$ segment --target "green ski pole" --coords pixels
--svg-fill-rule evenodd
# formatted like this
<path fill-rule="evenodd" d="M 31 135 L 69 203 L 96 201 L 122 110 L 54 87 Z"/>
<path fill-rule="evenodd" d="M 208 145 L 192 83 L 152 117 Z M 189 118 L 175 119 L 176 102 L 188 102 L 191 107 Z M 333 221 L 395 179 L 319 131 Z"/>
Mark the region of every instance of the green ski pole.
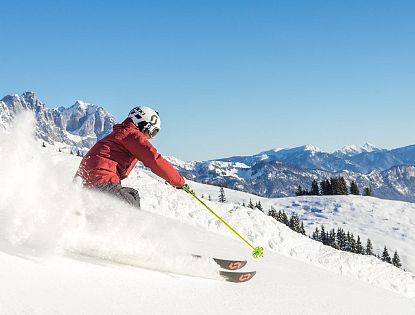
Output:
<path fill-rule="evenodd" d="M 265 250 L 261 247 L 255 247 L 242 236 L 231 226 L 221 217 L 216 213 L 209 207 L 191 191 L 187 185 L 183 185 L 181 188 L 185 191 L 191 195 L 205 207 L 217 218 L 235 234 L 245 243 L 253 250 L 252 254 L 254 258 L 264 257 L 263 256 L 263 252 Z"/>

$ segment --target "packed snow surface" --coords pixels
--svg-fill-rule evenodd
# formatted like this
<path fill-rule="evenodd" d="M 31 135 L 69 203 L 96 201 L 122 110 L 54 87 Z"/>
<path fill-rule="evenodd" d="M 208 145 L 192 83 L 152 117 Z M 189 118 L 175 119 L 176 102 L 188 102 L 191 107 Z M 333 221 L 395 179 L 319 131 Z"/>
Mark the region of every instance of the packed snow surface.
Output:
<path fill-rule="evenodd" d="M 259 211 L 243 207 L 240 202 L 255 196 L 227 190 L 228 202 L 205 201 L 252 243 L 265 247 L 265 257 L 259 260 L 250 259 L 250 249 L 232 234 L 213 216 L 184 191 L 170 187 L 150 173 L 137 170 L 123 184 L 139 189 L 142 200 L 142 211 L 137 210 L 109 197 L 83 189 L 71 180 L 79 162 L 78 157 L 56 152 L 55 148 L 42 148 L 32 137 L 33 118 L 25 115 L 15 121 L 15 126 L 7 133 L 0 133 L 0 314 L 271 314 L 415 314 L 415 275 L 381 262 L 375 258 L 337 251 L 296 233 Z M 230 284 L 217 278 L 217 267 L 208 259 L 193 259 L 190 253 L 229 258 L 248 258 L 247 270 L 258 270 L 255 278 L 245 284 Z M 218 188 L 189 182 L 198 195 L 217 200 Z M 356 203 L 365 208 L 367 202 L 339 198 L 336 202 L 345 213 Z M 278 205 L 282 207 L 298 200 L 300 210 L 309 203 L 306 198 L 287 198 Z M 393 208 L 403 209 L 409 205 L 402 203 L 390 203 L 390 216 L 395 215 Z M 310 199 L 310 205 L 317 208 L 319 199 Z M 413 236 L 412 231 L 405 231 L 409 243 Z M 276 199 L 268 199 L 269 205 L 277 203 Z M 349 214 L 356 220 L 359 212 Z M 375 200 L 378 208 L 383 201 Z"/>

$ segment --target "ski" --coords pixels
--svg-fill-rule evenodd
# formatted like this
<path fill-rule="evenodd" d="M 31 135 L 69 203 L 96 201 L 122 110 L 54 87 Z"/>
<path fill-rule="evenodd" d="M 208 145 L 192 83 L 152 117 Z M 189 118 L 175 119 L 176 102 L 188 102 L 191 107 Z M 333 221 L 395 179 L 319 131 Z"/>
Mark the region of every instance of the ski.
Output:
<path fill-rule="evenodd" d="M 245 260 L 230 260 L 226 259 L 216 258 L 212 257 L 214 258 L 210 258 L 215 261 L 214 262 L 222 268 L 228 270 L 238 270 L 244 267 L 247 263 L 247 261 Z M 192 255 L 193 257 L 198 258 L 203 258 L 203 256 L 197 255 Z"/>
<path fill-rule="evenodd" d="M 256 271 L 246 272 L 242 272 L 224 271 L 220 271 L 219 273 L 222 278 L 224 278 L 225 281 L 236 283 L 241 283 L 249 281 L 256 273 Z"/>

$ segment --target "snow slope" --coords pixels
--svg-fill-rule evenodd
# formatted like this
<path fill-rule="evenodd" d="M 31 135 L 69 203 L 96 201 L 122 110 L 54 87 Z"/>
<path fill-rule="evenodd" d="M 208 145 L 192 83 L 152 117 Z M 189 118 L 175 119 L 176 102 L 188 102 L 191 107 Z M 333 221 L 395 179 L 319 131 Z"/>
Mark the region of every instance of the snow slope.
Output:
<path fill-rule="evenodd" d="M 405 268 L 410 271 L 415 272 L 415 204 L 411 203 L 359 196 L 310 196 L 279 198 L 265 198 L 242 192 L 225 189 L 226 197 L 228 201 L 238 204 L 248 204 L 250 199 L 255 204 L 260 201 L 266 214 L 272 206 L 277 210 L 283 210 L 290 215 L 296 213 L 304 223 L 307 234 L 311 235 L 315 228 L 324 225 L 326 230 L 342 228 L 353 233 L 355 237 L 360 234 L 363 245 L 367 244 L 365 239 L 370 238 L 374 246 L 375 252 L 381 255 L 385 244 L 391 256 L 397 250 Z M 219 187 L 210 186 L 194 183 L 192 186 L 199 195 L 203 193 L 206 198 L 210 195 L 216 201 L 219 194 Z"/>
<path fill-rule="evenodd" d="M 194 260 L 188 253 L 240 258 L 249 257 L 250 251 L 213 217 L 184 192 L 165 185 L 151 174 L 140 171 L 134 172 L 125 183 L 140 189 L 143 211 L 138 211 L 108 197 L 82 189 L 71 180 L 79 162 L 79 158 L 40 147 L 29 135 L 31 117 L 21 117 L 18 126 L 28 126 L 14 129 L 8 134 L 0 133 L 0 314 L 284 314 L 413 314 L 415 309 L 415 275 L 385 264 L 374 258 L 339 252 L 295 233 L 259 211 L 245 208 L 233 202 L 223 203 L 207 202 L 253 243 L 266 247 L 265 257 L 257 261 L 250 260 L 246 268 L 259 271 L 254 279 L 244 284 L 231 284 L 214 280 L 216 268 L 209 260 Z M 212 192 L 218 188 L 192 183 L 199 194 Z"/>

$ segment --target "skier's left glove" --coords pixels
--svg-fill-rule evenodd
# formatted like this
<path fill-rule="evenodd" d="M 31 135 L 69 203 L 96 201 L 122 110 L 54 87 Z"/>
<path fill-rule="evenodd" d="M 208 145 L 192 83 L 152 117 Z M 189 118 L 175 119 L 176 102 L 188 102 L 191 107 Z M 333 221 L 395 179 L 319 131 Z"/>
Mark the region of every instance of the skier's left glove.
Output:
<path fill-rule="evenodd" d="M 186 190 L 186 189 L 190 191 L 191 191 L 191 190 L 188 184 L 184 184 L 183 186 L 179 187 L 177 187 L 177 189 L 181 189 Z"/>

